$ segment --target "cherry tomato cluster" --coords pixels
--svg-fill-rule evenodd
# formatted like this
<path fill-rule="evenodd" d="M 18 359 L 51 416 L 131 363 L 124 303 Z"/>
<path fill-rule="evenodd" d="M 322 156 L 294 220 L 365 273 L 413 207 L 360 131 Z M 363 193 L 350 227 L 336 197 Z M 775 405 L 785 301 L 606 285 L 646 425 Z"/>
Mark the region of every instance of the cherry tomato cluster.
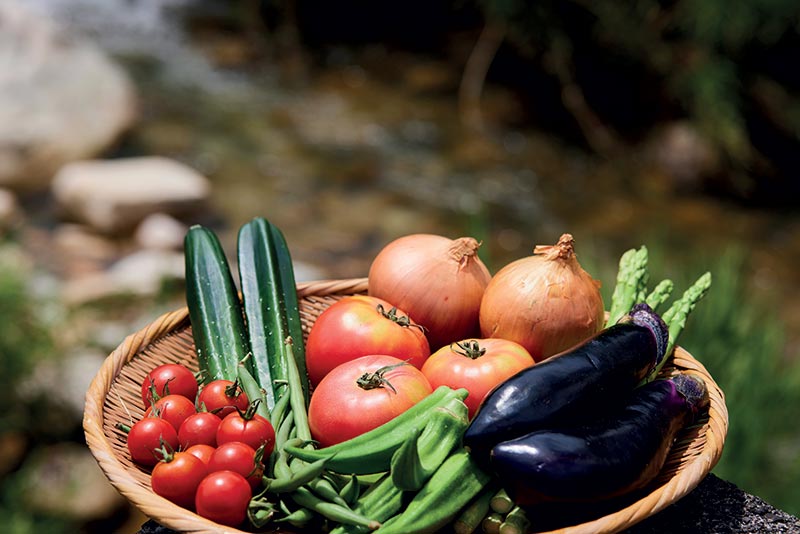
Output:
<path fill-rule="evenodd" d="M 343 298 L 326 309 L 316 320 L 310 331 L 306 345 L 306 365 L 314 391 L 310 400 L 308 418 L 313 437 L 323 446 L 334 444 L 368 431 L 398 415 L 439 386 L 468 389 L 466 403 L 472 416 L 487 393 L 498 384 L 520 370 L 534 364 L 534 360 L 522 346 L 512 341 L 501 339 L 454 339 L 452 344 L 440 348 L 432 353 L 424 325 L 419 325 L 403 311 L 384 300 L 373 296 L 358 295 Z"/>
<path fill-rule="evenodd" d="M 201 385 L 189 368 L 179 364 L 163 364 L 150 371 L 142 382 L 141 396 L 145 412 L 142 418 L 133 424 L 127 434 L 127 444 L 132 460 L 143 467 L 151 468 L 151 487 L 155 493 L 210 520 L 229 526 L 239 525 L 246 519 L 247 507 L 256 489 L 261 485 L 264 465 L 274 450 L 275 432 L 270 421 L 255 412 L 255 406 L 237 383 L 220 379 Z"/>

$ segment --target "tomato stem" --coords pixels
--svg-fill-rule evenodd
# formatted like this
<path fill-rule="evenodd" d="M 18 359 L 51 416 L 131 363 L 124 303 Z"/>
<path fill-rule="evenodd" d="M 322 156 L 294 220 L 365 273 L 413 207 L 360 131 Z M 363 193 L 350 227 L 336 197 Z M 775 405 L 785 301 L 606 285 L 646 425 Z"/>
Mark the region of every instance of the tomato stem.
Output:
<path fill-rule="evenodd" d="M 398 311 L 396 307 L 393 307 L 387 312 L 382 304 L 378 304 L 375 309 L 384 317 L 403 327 L 414 327 L 419 328 L 423 333 L 426 330 L 423 326 L 412 322 L 410 318 L 406 315 L 398 315 Z"/>
<path fill-rule="evenodd" d="M 391 370 L 404 365 L 408 365 L 410 364 L 405 361 L 382 367 L 372 373 L 366 372 L 358 378 L 356 382 L 358 386 L 365 390 L 387 387 L 393 391 L 391 392 L 398 393 L 389 380 L 386 379 L 384 375 Z"/>
<path fill-rule="evenodd" d="M 474 360 L 484 355 L 487 349 L 480 347 L 478 341 L 474 340 L 464 340 L 466 341 L 455 342 L 450 345 L 451 350 L 456 353 Z M 456 350 L 453 345 L 457 346 L 460 350 Z"/>

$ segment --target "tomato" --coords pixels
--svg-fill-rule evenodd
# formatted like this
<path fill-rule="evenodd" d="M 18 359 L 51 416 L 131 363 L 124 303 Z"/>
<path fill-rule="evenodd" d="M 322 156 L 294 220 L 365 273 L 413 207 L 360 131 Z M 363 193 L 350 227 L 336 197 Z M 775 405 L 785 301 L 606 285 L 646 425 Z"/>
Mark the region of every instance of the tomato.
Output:
<path fill-rule="evenodd" d="M 240 525 L 246 519 L 248 505 L 253 494 L 249 483 L 241 474 L 228 470 L 210 472 L 199 484 L 195 497 L 195 507 L 198 515 L 221 524 L 234 527 Z"/>
<path fill-rule="evenodd" d="M 233 441 L 221 445 L 215 450 L 210 459 L 208 465 L 209 472 L 228 470 L 236 472 L 242 475 L 246 478 L 253 490 L 262 483 L 263 467 L 262 461 L 256 459 L 256 450 L 243 442 Z"/>
<path fill-rule="evenodd" d="M 198 406 L 203 407 L 208 411 L 214 413 L 222 419 L 229 414 L 238 410 L 246 410 L 249 404 L 249 400 L 246 394 L 238 383 L 222 379 L 214 380 L 203 387 L 200 392 L 198 398 Z"/>
<path fill-rule="evenodd" d="M 199 458 L 187 452 L 177 452 L 168 456 L 156 464 L 151 475 L 151 487 L 155 493 L 184 508 L 191 508 L 194 504 L 196 491 L 200 483 L 208 473 L 207 465 Z"/>
<path fill-rule="evenodd" d="M 344 441 L 373 429 L 402 413 L 432 392 L 432 387 L 419 369 L 397 358 L 386 355 L 367 355 L 339 365 L 323 378 L 312 394 L 309 406 L 308 417 L 312 437 L 323 447 Z"/>
<path fill-rule="evenodd" d="M 402 311 L 395 308 L 384 300 L 375 297 L 356 295 L 343 298 L 326 309 L 316 320 L 309 333 L 306 345 L 306 363 L 309 379 L 313 385 L 319 384 L 323 377 L 335 367 L 360 356 L 380 354 L 394 356 L 407 362 L 419 369 L 430 354 L 430 347 L 423 328 L 415 323 Z"/>
<path fill-rule="evenodd" d="M 231 442 L 239 441 L 247 444 L 254 449 L 264 447 L 263 457 L 269 457 L 275 446 L 275 431 L 269 420 L 254 412 L 252 408 L 244 413 L 231 413 L 222 420 L 217 430 L 216 438 L 218 446 Z"/>
<path fill-rule="evenodd" d="M 169 422 L 178 431 L 183 422 L 191 415 L 196 413 L 195 403 L 184 396 L 170 394 L 157 400 L 151 407 L 146 410 L 144 416 L 148 417 L 152 415 L 157 416 Z"/>
<path fill-rule="evenodd" d="M 184 451 L 197 457 L 201 460 L 207 465 L 216 448 L 209 445 L 202 444 L 192 445 Z"/>
<path fill-rule="evenodd" d="M 444 384 L 454 389 L 465 388 L 470 393 L 464 402 L 469 408 L 470 418 L 474 415 L 487 393 L 497 385 L 521 370 L 534 364 L 534 359 L 523 346 L 513 341 L 497 338 L 467 339 L 441 348 L 433 353 L 422 368 L 422 372 L 427 378 L 434 389 Z"/>
<path fill-rule="evenodd" d="M 145 409 L 151 406 L 154 392 L 156 399 L 171 394 L 181 395 L 193 401 L 195 400 L 198 392 L 198 383 L 193 373 L 185 366 L 178 364 L 164 364 L 156 367 L 147 374 L 141 385 L 141 397 Z"/>
<path fill-rule="evenodd" d="M 177 450 L 179 444 L 176 430 L 169 422 L 159 417 L 143 417 L 132 426 L 127 435 L 127 446 L 132 459 L 136 463 L 147 466 L 155 466 L 162 457 L 158 451 L 162 446 L 166 446 L 173 450 Z"/>
<path fill-rule="evenodd" d="M 217 445 L 216 438 L 216 432 L 222 420 L 216 415 L 209 412 L 197 412 L 188 416 L 179 427 L 178 432 L 179 441 L 181 448 L 185 449 L 193 445 L 200 444 L 205 444 L 214 447 Z"/>

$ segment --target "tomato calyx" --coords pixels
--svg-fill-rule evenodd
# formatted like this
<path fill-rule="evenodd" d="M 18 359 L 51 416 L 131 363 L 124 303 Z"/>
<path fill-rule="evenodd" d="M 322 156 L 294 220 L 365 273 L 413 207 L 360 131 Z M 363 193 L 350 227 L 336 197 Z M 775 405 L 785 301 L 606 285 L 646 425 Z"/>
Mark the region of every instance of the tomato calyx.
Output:
<path fill-rule="evenodd" d="M 410 365 L 409 363 L 404 361 L 396 364 L 384 366 L 371 373 L 367 372 L 362 375 L 356 380 L 356 384 L 361 388 L 365 390 L 388 387 L 394 393 L 398 392 L 388 379 L 386 379 L 384 375 L 388 372 L 398 367 L 405 365 Z"/>
<path fill-rule="evenodd" d="M 169 463 L 174 459 L 176 451 L 161 437 L 159 447 L 153 450 L 153 454 L 158 458 L 160 458 L 159 462 Z"/>
<path fill-rule="evenodd" d="M 424 326 L 412 322 L 408 315 L 398 315 L 398 311 L 396 307 L 393 307 L 387 312 L 382 304 L 377 304 L 376 311 L 384 317 L 403 327 L 415 327 L 420 329 L 424 333 L 426 330 Z"/>
<path fill-rule="evenodd" d="M 247 409 L 243 410 L 237 407 L 236 406 L 236 410 L 241 418 L 247 421 L 252 420 L 255 416 L 257 412 L 257 409 L 262 399 L 256 398 L 248 404 Z"/>
<path fill-rule="evenodd" d="M 450 349 L 455 353 L 474 360 L 482 356 L 486 353 L 486 349 L 480 346 L 477 340 L 465 340 L 450 344 Z M 461 350 L 456 350 L 453 346 L 454 345 Z"/>

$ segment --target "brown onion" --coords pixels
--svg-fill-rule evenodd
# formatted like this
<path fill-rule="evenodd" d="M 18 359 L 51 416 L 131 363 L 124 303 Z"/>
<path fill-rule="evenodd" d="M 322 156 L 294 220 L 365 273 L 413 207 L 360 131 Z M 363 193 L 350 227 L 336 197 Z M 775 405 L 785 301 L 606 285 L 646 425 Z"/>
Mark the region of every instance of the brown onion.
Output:
<path fill-rule="evenodd" d="M 600 289 L 600 282 L 592 278 L 578 263 L 574 250 L 574 240 L 571 234 L 563 234 L 555 246 L 536 246 L 531 256 L 517 260 L 507 265 L 495 274 L 485 291 L 480 310 L 480 324 L 482 337 L 497 337 L 515 341 L 525 347 L 537 362 L 572 347 L 598 332 L 604 325 L 604 305 Z"/>
<path fill-rule="evenodd" d="M 368 276 L 369 294 L 383 299 L 405 311 L 413 321 L 425 328 L 432 351 L 454 341 L 476 336 L 479 330 L 478 318 L 481 298 L 491 276 L 488 270 L 477 254 L 480 243 L 472 237 L 463 237 L 453 240 L 443 236 L 427 234 L 412 234 L 397 239 L 385 246 L 373 260 Z"/>

